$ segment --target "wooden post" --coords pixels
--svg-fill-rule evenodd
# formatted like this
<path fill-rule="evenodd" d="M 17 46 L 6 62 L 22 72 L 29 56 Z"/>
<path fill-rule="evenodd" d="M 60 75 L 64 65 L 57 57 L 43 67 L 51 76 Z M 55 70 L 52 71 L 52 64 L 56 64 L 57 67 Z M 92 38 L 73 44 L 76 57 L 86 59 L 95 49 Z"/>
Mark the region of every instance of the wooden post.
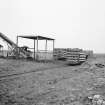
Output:
<path fill-rule="evenodd" d="M 46 42 L 45 50 L 47 53 L 47 39 Z"/>
<path fill-rule="evenodd" d="M 46 39 L 45 51 L 45 59 L 46 61 L 47 53 L 47 41 Z"/>
<path fill-rule="evenodd" d="M 37 38 L 37 51 L 36 60 L 38 60 L 38 35 Z"/>
<path fill-rule="evenodd" d="M 34 40 L 34 61 L 35 59 L 35 38 Z"/>
<path fill-rule="evenodd" d="M 19 37 L 17 35 L 17 41 L 16 42 L 17 46 L 16 51 L 17 49 L 16 58 L 18 58 L 20 54 L 20 52 L 18 46 L 18 39 Z"/>
<path fill-rule="evenodd" d="M 16 41 L 18 47 L 18 35 L 17 37 L 17 43 Z"/>
<path fill-rule="evenodd" d="M 0 55 L 2 55 L 2 47 L 0 45 L 0 52 L 1 54 Z"/>
<path fill-rule="evenodd" d="M 7 58 L 8 58 L 8 56 L 9 55 L 8 52 L 9 52 L 9 46 L 8 46 L 8 51 L 7 51 Z M 8 45 L 8 44 L 7 44 Z"/>
<path fill-rule="evenodd" d="M 2 48 L 2 54 L 4 57 L 3 46 Z"/>
<path fill-rule="evenodd" d="M 53 39 L 53 61 L 54 59 L 54 49 L 55 45 L 54 47 L 55 41 Z"/>
<path fill-rule="evenodd" d="M 3 51 L 3 46 L 1 49 L 2 56 L 4 56 Z"/>

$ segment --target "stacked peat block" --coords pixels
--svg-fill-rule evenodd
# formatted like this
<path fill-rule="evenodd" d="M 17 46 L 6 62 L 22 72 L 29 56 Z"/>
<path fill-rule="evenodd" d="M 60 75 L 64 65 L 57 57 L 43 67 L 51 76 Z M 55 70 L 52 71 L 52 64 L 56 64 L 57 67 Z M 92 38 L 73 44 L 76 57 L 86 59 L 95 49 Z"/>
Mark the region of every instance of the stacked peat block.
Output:
<path fill-rule="evenodd" d="M 82 49 L 74 48 L 75 49 L 67 48 L 55 48 L 54 51 L 54 58 L 59 60 L 63 60 L 67 61 L 72 64 L 74 63 L 74 64 L 86 61 L 86 55 L 83 51 Z"/>

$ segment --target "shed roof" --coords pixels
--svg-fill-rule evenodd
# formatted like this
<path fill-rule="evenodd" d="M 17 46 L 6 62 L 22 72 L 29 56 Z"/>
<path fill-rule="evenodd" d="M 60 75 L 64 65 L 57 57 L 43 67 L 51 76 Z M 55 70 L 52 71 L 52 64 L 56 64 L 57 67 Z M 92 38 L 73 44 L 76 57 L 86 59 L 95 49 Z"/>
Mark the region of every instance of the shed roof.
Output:
<path fill-rule="evenodd" d="M 32 35 L 34 36 L 17 36 L 23 38 L 24 38 L 37 40 L 38 37 L 38 40 L 54 40 L 56 39 L 46 37 L 40 36 L 36 36 Z"/>

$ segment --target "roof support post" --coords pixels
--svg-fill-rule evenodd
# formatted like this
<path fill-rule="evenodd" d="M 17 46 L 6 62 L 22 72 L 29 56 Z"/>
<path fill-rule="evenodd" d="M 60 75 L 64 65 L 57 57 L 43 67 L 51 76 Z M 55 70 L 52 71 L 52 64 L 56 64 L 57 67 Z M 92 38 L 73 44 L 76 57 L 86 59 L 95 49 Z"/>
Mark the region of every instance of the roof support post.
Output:
<path fill-rule="evenodd" d="M 35 38 L 34 40 L 34 61 L 35 59 Z"/>
<path fill-rule="evenodd" d="M 20 54 L 20 52 L 18 46 L 18 42 L 19 38 L 18 35 L 16 40 L 18 40 L 16 42 L 17 46 L 16 51 L 17 49 L 17 56 L 16 54 L 17 58 L 18 58 Z"/>
<path fill-rule="evenodd" d="M 47 41 L 46 39 L 45 51 L 47 52 Z"/>
<path fill-rule="evenodd" d="M 37 38 L 37 53 L 36 60 L 38 60 L 38 35 Z"/>
<path fill-rule="evenodd" d="M 46 39 L 45 51 L 45 59 L 46 61 L 47 53 L 47 41 Z"/>
<path fill-rule="evenodd" d="M 17 41 L 16 42 L 18 47 L 18 39 L 19 37 L 17 35 Z"/>
<path fill-rule="evenodd" d="M 3 46 L 2 49 L 2 56 L 4 56 L 3 50 Z"/>
<path fill-rule="evenodd" d="M 53 60 L 54 58 L 54 50 L 55 44 L 55 40 L 53 40 Z"/>

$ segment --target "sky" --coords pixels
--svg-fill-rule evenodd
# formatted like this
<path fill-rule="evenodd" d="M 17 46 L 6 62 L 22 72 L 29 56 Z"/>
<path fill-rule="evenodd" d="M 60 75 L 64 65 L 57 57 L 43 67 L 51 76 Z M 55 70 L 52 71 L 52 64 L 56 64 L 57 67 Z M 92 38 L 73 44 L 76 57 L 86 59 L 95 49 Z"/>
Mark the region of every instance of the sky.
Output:
<path fill-rule="evenodd" d="M 55 47 L 60 48 L 81 48 L 85 50 L 92 50 L 96 53 L 105 53 L 105 46 L 104 48 L 105 42 L 105 5 L 105 0 L 0 0 L 0 32 L 4 33 L 7 36 L 16 43 L 16 36 L 19 35 L 40 35 L 48 37 L 55 38 Z M 26 44 L 31 46 L 33 45 L 33 41 L 32 40 L 28 40 L 20 39 L 20 44 Z"/>

